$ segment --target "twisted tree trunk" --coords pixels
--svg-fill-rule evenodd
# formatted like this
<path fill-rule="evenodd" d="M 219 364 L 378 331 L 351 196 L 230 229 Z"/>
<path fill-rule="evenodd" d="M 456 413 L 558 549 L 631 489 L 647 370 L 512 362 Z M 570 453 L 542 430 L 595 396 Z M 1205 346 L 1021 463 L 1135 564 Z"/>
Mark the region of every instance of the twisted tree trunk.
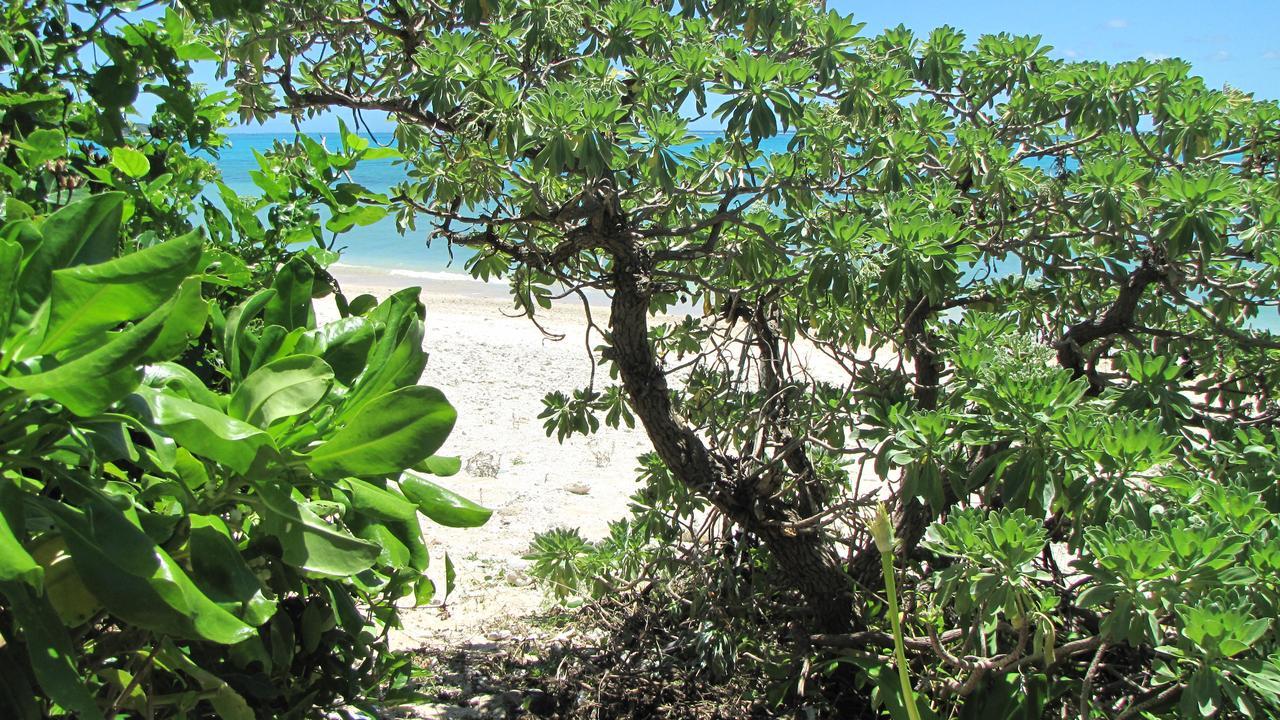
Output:
<path fill-rule="evenodd" d="M 650 345 L 648 319 L 650 292 L 647 286 L 649 263 L 630 247 L 616 242 L 611 249 L 615 258 L 611 315 L 612 359 L 616 362 L 632 408 L 641 421 L 657 453 L 677 479 L 706 498 L 742 528 L 762 539 L 790 586 L 802 596 L 813 617 L 812 627 L 821 632 L 844 632 L 853 624 L 852 585 L 833 546 L 818 532 L 788 527 L 787 522 L 796 519 L 794 511 L 758 494 L 754 484 L 738 476 L 710 452 L 696 432 L 676 416 L 672 406 L 666 377 Z"/>

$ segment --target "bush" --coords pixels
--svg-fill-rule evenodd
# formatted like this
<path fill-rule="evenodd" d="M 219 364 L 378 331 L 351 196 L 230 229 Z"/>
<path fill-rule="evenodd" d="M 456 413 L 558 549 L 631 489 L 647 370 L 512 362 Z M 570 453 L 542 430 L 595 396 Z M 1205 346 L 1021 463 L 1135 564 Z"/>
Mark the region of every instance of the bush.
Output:
<path fill-rule="evenodd" d="M 423 309 L 412 287 L 365 312 L 316 326 L 312 306 L 313 274 L 299 258 L 281 267 L 272 286 L 224 312 L 201 298 L 201 240 L 192 234 L 107 260 L 118 239 L 122 205 L 120 196 L 103 193 L 69 205 L 45 219 L 12 220 L 0 229 L 9 279 L 0 292 L 4 328 L 3 499 L 3 593 L 9 603 L 0 618 L 7 697 L 25 718 L 70 712 L 92 718 L 120 710 L 179 714 L 205 700 L 223 717 L 300 716 L 315 706 L 370 702 L 369 691 L 408 672 L 407 662 L 386 654 L 386 632 L 396 626 L 396 599 L 428 601 L 436 590 L 425 575 L 429 556 L 418 524 L 419 512 L 452 527 L 481 524 L 489 513 L 406 469 L 448 466 L 431 458 L 453 427 L 455 412 L 438 390 L 416 384 L 427 358 L 421 346 Z M 200 334 L 209 315 L 229 390 L 215 393 L 173 358 Z"/>
<path fill-rule="evenodd" d="M 355 163 L 378 154 L 350 132 L 333 152 L 301 137 L 263 156 L 263 198 L 237 198 L 219 184 L 214 163 L 235 95 L 208 92 L 191 82 L 191 62 L 214 57 L 181 7 L 137 14 L 117 5 L 69 9 L 65 3 L 37 1 L 4 8 L 0 18 L 0 448 L 0 715 L 16 718 L 142 716 L 299 717 L 346 703 L 366 707 L 408 695 L 412 664 L 387 649 L 387 633 L 398 625 L 396 600 L 428 601 L 433 595 L 419 515 L 456 527 L 481 524 L 489 513 L 414 473 L 449 474 L 458 462 L 434 455 L 453 426 L 454 410 L 437 390 L 417 385 L 423 365 L 423 309 L 413 288 L 386 299 L 335 297 L 341 319 L 317 326 L 312 301 L 337 289 L 323 269 L 336 258 L 329 244 L 351 225 L 341 218 L 368 192 L 353 183 L 333 194 Z M 139 95 L 150 95 L 155 107 L 145 128 L 131 122 Z M 218 13 L 240 13 L 238 4 L 222 4 Z M 193 220 L 209 227 L 211 238 L 193 230 Z"/>

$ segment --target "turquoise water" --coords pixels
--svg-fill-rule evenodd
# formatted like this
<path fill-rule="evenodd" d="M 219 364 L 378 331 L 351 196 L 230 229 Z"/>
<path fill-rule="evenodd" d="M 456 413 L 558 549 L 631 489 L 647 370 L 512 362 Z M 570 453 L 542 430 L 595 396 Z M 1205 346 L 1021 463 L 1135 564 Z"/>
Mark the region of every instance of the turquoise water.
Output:
<path fill-rule="evenodd" d="M 354 227 L 339 238 L 343 264 L 399 271 L 404 274 L 452 272 L 464 273 L 464 261 L 474 253 L 464 248 L 456 247 L 451 250 L 442 239 L 427 244 L 430 229 L 425 218 L 419 217 L 419 228 L 402 236 L 392 215 L 377 223 L 363 227 Z M 227 185 L 240 195 L 257 195 L 261 193 L 252 181 L 248 173 L 259 169 L 253 151 L 264 152 L 270 149 L 274 141 L 290 139 L 275 134 L 237 133 L 229 136 L 230 147 L 223 149 L 217 162 Z M 405 179 L 404 168 L 391 160 L 361 162 L 353 173 L 355 181 L 375 191 L 384 192 Z M 341 146 L 340 136 L 335 132 L 310 135 L 333 150 Z M 790 139 L 789 135 L 774 138 L 764 144 L 769 151 L 784 151 Z M 391 138 L 389 133 L 369 138 L 375 142 L 389 142 Z M 702 135 L 704 142 L 715 135 Z"/>
<path fill-rule="evenodd" d="M 353 228 L 339 237 L 338 247 L 343 249 L 342 264 L 417 273 L 464 272 L 463 261 L 472 254 L 463 248 L 455 248 L 451 259 L 447 244 L 440 240 L 427 246 L 428 227 L 421 224 L 417 230 L 403 235 L 399 232 L 393 215 L 371 225 Z M 231 147 L 223 149 L 217 162 L 227 185 L 239 195 L 257 195 L 261 192 L 252 182 L 249 173 L 259 169 L 253 151 L 266 152 L 276 139 L 287 139 L 273 134 L 234 134 L 229 136 Z M 353 174 L 355 181 L 377 192 L 385 192 L 406 178 L 404 169 L 390 160 L 360 162 Z M 332 150 L 342 146 L 337 133 L 311 135 Z M 388 135 L 377 138 L 385 142 L 390 139 Z"/>
<path fill-rule="evenodd" d="M 443 240 L 437 240 L 428 245 L 429 225 L 421 221 L 418 229 L 406 234 L 400 234 L 393 216 L 366 227 L 356 227 L 339 237 L 343 265 L 389 270 L 406 277 L 432 277 L 441 273 L 464 274 L 464 261 L 474 253 L 458 246 L 451 250 Z M 260 193 L 248 174 L 259 167 L 252 151 L 265 152 L 276 139 L 289 139 L 273 134 L 246 134 L 230 134 L 230 147 L 223 150 L 217 162 L 228 185 L 240 195 L 256 195 Z M 353 174 L 356 181 L 375 191 L 384 192 L 405 179 L 404 168 L 391 160 L 361 162 Z M 1275 308 L 1266 308 L 1259 317 L 1245 323 L 1249 327 L 1280 331 L 1280 315 Z M 792 136 L 783 134 L 763 143 L 767 151 L 784 152 Z M 1022 273 L 1022 268 L 1014 261 L 997 262 L 996 274 Z M 331 148 L 341 147 L 337 132 L 311 135 Z M 391 137 L 387 134 L 371 140 L 387 142 Z M 715 135 L 707 134 L 702 136 L 704 143 Z"/>

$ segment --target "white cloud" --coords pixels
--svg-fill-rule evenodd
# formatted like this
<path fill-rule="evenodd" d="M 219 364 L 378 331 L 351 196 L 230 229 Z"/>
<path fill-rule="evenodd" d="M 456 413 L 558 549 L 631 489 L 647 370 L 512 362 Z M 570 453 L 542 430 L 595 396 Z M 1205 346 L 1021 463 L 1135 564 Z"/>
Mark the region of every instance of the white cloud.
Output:
<path fill-rule="evenodd" d="M 1129 21 L 1124 18 L 1112 18 L 1106 22 L 1106 27 L 1113 29 L 1123 29 L 1129 27 Z"/>
<path fill-rule="evenodd" d="M 1226 50 L 1217 50 L 1212 56 L 1213 61 L 1225 61 L 1230 60 L 1231 56 L 1230 52 Z"/>
<path fill-rule="evenodd" d="M 1079 57 L 1079 53 L 1075 50 L 1071 49 L 1067 49 L 1063 51 L 1063 56 L 1069 59 L 1074 59 Z"/>
<path fill-rule="evenodd" d="M 1270 50 L 1263 53 L 1262 58 L 1264 60 L 1272 61 L 1276 60 L 1280 60 L 1280 51 Z"/>
<path fill-rule="evenodd" d="M 1141 57 L 1142 57 L 1150 61 L 1157 62 L 1169 59 L 1172 57 L 1169 53 L 1149 51 L 1141 53 Z"/>

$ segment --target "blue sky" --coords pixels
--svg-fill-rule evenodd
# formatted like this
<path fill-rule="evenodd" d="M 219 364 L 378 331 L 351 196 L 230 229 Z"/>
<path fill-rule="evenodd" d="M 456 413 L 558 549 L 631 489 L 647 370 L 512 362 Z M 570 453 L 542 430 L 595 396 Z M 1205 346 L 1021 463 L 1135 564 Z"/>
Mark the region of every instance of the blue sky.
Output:
<path fill-rule="evenodd" d="M 867 25 L 863 34 L 872 35 L 900 23 L 925 36 L 931 28 L 946 24 L 964 31 L 972 40 L 985 33 L 1041 34 L 1045 43 L 1054 47 L 1053 56 L 1065 59 L 1119 61 L 1142 57 L 1152 59 L 1179 57 L 1190 62 L 1195 73 L 1203 76 L 1212 88 L 1228 83 L 1262 99 L 1280 99 L 1280 0 L 1109 0 L 945 0 L 847 1 L 829 0 L 829 8 L 852 14 Z M 304 131 L 317 132 L 336 130 L 336 120 L 331 116 L 313 119 L 303 124 Z M 279 118 L 265 125 L 241 128 L 251 132 L 289 132 L 290 124 Z M 695 129 L 714 129 L 719 125 L 707 118 L 695 124 Z M 386 130 L 386 122 L 370 122 L 375 130 Z"/>
<path fill-rule="evenodd" d="M 852 14 L 867 25 L 863 34 L 872 34 L 901 23 L 921 34 L 944 23 L 964 31 L 972 38 L 989 33 L 1037 34 L 1056 49 L 1052 55 L 1066 59 L 1121 61 L 1143 56 L 1152 59 L 1179 57 L 1188 61 L 1212 88 L 1227 83 L 1266 99 L 1280 98 L 1280 0 L 1213 0 L 1209 2 L 1186 0 L 1021 0 L 900 0 L 896 2 L 831 1 L 828 7 Z"/>

